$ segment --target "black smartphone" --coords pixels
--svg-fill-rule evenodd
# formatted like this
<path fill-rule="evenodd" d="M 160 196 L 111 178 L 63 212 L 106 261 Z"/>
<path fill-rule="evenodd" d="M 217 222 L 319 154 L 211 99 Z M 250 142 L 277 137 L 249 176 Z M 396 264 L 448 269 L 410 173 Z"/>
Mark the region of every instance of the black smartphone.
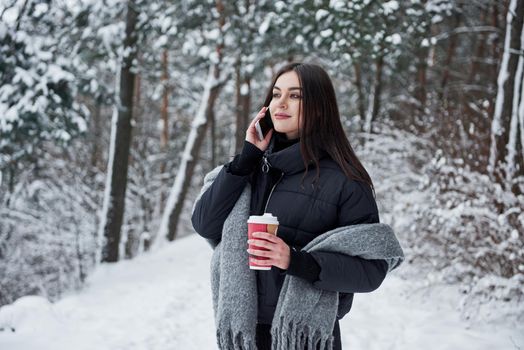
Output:
<path fill-rule="evenodd" d="M 255 123 L 255 126 L 259 140 L 263 140 L 267 134 L 273 127 L 273 122 L 272 122 L 270 113 L 269 108 L 267 108 L 265 114 L 265 116 Z"/>

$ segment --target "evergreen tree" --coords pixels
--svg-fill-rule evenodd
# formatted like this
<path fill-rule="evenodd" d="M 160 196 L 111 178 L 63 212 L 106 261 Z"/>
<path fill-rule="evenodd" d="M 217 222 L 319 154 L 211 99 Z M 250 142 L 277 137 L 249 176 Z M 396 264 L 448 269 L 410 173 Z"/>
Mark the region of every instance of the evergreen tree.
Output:
<path fill-rule="evenodd" d="M 42 153 L 42 146 L 46 140 L 65 147 L 74 138 L 86 131 L 87 109 L 76 100 L 77 92 L 76 81 L 73 67 L 74 63 L 70 56 L 60 51 L 59 40 L 61 34 L 54 22 L 66 15 L 59 8 L 51 7 L 46 3 L 29 2 L 29 8 L 20 7 L 16 21 L 0 21 L 0 104 L 0 171 L 8 170 L 12 190 L 16 168 L 28 162 L 35 162 Z"/>

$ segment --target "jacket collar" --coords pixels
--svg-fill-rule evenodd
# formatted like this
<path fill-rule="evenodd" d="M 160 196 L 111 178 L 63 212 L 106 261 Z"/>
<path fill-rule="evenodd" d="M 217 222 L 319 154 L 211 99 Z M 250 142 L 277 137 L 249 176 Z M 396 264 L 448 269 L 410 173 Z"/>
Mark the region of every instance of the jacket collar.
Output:
<path fill-rule="evenodd" d="M 275 132 L 266 151 L 265 151 L 264 155 L 268 161 L 271 167 L 279 169 L 287 175 L 303 172 L 305 168 L 301 152 L 301 142 L 299 141 L 277 152 L 273 152 L 277 138 L 286 137 Z M 320 158 L 324 158 L 326 154 L 323 151 Z M 309 169 L 315 165 L 311 164 L 308 168 Z"/>

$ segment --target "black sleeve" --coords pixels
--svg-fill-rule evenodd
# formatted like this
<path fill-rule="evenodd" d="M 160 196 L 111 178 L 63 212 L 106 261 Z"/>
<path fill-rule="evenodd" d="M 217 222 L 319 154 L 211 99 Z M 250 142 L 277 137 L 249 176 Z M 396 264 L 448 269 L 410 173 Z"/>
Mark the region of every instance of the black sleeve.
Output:
<path fill-rule="evenodd" d="M 379 223 L 379 215 L 377 206 L 370 186 L 360 181 L 349 181 L 342 190 L 338 212 L 338 227 L 346 226 L 365 223 Z"/>
<path fill-rule="evenodd" d="M 368 260 L 361 258 L 333 252 L 309 252 L 302 251 L 297 254 L 292 251 L 288 273 L 306 279 L 319 288 L 325 290 L 349 293 L 356 293 L 369 292 L 378 288 L 386 276 L 388 266 L 385 260 Z M 371 189 L 368 185 L 356 181 L 352 181 L 347 184 L 341 196 L 341 204 L 339 208 L 339 218 L 338 223 L 339 227 L 358 224 L 379 222 L 378 210 Z"/>
<path fill-rule="evenodd" d="M 292 248 L 290 263 L 287 274 L 302 278 L 312 283 L 317 287 L 325 290 L 349 293 L 357 293 L 370 292 L 377 289 L 380 286 L 386 275 L 388 266 L 385 260 L 367 260 L 362 258 L 350 256 L 338 253 L 322 252 L 313 252 L 297 251 Z"/>
<path fill-rule="evenodd" d="M 233 161 L 226 165 L 230 173 L 237 175 L 248 175 L 252 173 L 262 157 L 264 152 L 254 145 L 248 141 L 244 141 L 244 145 L 241 153 L 235 157 Z"/>
<path fill-rule="evenodd" d="M 383 281 L 387 273 L 388 265 L 385 260 L 369 260 L 358 257 L 343 254 L 326 252 L 311 252 L 311 254 L 320 267 L 320 272 L 318 278 L 313 284 L 320 289 L 348 293 L 359 293 L 370 292 L 377 289 Z"/>
<path fill-rule="evenodd" d="M 286 273 L 290 275 L 296 276 L 304 279 L 312 283 L 318 280 L 320 271 L 320 267 L 316 261 L 311 254 L 305 251 L 300 251 L 292 247 L 290 251 L 290 263 Z"/>
<path fill-rule="evenodd" d="M 255 146 L 246 141 L 246 143 L 241 154 L 236 156 L 233 161 L 225 165 L 209 188 L 203 193 L 201 197 L 196 203 L 191 219 L 192 224 L 196 232 L 216 245 L 220 242 L 223 224 L 242 192 L 248 180 L 249 175 L 258 161 L 256 150 L 260 151 L 260 158 L 263 153 Z M 246 172 L 249 167 L 251 170 Z M 252 147 L 256 148 L 254 151 Z"/>

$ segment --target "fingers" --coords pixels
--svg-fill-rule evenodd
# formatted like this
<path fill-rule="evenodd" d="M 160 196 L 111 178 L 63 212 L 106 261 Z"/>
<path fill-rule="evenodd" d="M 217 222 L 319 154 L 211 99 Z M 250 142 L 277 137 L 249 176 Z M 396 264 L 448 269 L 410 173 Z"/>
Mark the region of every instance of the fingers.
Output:
<path fill-rule="evenodd" d="M 268 107 L 263 106 L 259 112 L 256 116 L 251 122 L 249 126 L 249 128 L 253 127 L 254 128 L 255 123 L 260 119 L 262 119 L 264 117 L 266 110 Z"/>
<path fill-rule="evenodd" d="M 284 269 L 288 268 L 290 261 L 290 248 L 282 239 L 272 234 L 265 232 L 255 232 L 251 235 L 259 239 L 253 238 L 249 239 L 248 243 L 252 246 L 246 250 L 250 255 L 249 259 L 251 263 L 254 263 L 263 266 L 275 266 Z M 255 246 L 262 249 L 253 249 Z"/>
<path fill-rule="evenodd" d="M 277 243 L 282 240 L 281 239 L 275 235 L 267 232 L 254 232 L 252 235 L 253 237 L 258 238 L 269 241 L 275 243 Z"/>
<path fill-rule="evenodd" d="M 248 253 L 256 256 L 265 257 L 269 257 L 276 258 L 282 253 L 283 249 L 283 241 L 280 239 L 274 241 L 270 241 L 261 239 L 249 239 L 248 242 L 251 248 L 247 249 Z M 263 232 L 258 232 L 270 236 L 273 240 L 276 236 Z M 255 248 L 262 248 L 264 249 L 254 249 Z"/>
<path fill-rule="evenodd" d="M 262 266 L 270 266 L 275 265 L 275 261 L 272 259 L 259 259 L 252 257 L 249 258 L 249 259 L 251 263 L 253 263 Z"/>
<path fill-rule="evenodd" d="M 286 251 L 264 251 L 252 249 L 248 249 L 249 257 L 249 261 L 252 263 L 263 266 L 275 266 L 285 270 L 289 267 L 290 260 L 289 251 L 285 252 Z"/>
<path fill-rule="evenodd" d="M 247 252 L 255 256 L 262 257 L 269 257 L 273 256 L 274 253 L 271 251 L 262 250 L 254 249 L 247 249 Z"/>
<path fill-rule="evenodd" d="M 271 249 L 275 244 L 270 242 L 264 241 L 266 240 L 262 240 L 250 239 L 252 240 L 248 240 L 248 244 L 252 245 L 253 246 L 269 249 Z"/>
<path fill-rule="evenodd" d="M 247 249 L 248 253 L 254 255 L 264 257 L 274 257 L 275 253 L 278 254 L 281 249 L 279 241 L 271 241 L 263 239 L 249 239 L 248 242 L 251 248 Z M 268 238 L 274 239 L 275 236 L 268 233 L 262 232 L 257 232 L 253 234 L 261 234 L 263 235 L 257 235 L 261 238 L 265 238 L 267 234 L 267 236 L 273 236 Z M 255 248 L 262 248 L 264 249 L 254 249 Z"/>

